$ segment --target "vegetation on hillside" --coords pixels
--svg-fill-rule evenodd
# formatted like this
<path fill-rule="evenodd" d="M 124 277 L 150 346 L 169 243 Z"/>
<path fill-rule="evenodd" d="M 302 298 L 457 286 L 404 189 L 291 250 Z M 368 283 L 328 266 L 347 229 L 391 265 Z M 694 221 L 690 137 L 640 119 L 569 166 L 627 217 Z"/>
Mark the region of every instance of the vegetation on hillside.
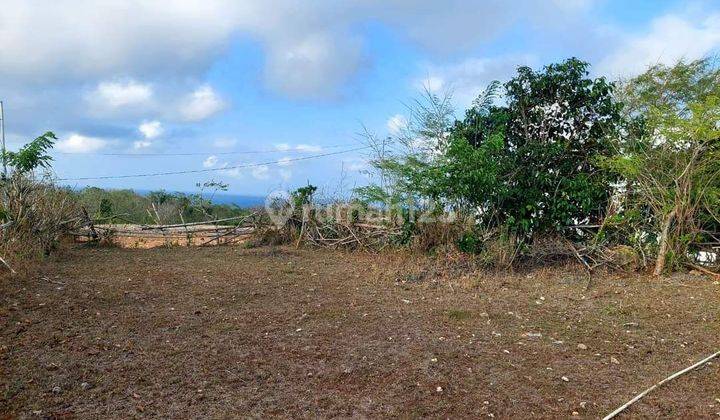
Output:
<path fill-rule="evenodd" d="M 156 190 L 144 195 L 129 189 L 119 190 L 110 190 L 93 187 L 88 187 L 75 192 L 79 204 L 86 208 L 89 213 L 93 218 L 115 223 L 156 224 L 170 224 L 223 219 L 247 214 L 249 210 L 230 204 L 217 204 L 212 202 L 216 192 L 226 190 L 228 186 L 213 180 L 197 185 L 200 191 L 195 193 L 168 192 L 164 190 Z"/>

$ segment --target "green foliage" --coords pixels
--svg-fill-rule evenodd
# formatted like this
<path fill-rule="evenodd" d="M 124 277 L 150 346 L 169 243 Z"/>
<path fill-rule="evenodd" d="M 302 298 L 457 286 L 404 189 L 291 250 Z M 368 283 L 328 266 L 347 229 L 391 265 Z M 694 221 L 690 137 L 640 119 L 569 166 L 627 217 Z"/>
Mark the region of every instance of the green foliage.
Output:
<path fill-rule="evenodd" d="M 457 242 L 458 249 L 464 252 L 469 253 L 476 253 L 480 251 L 483 247 L 483 243 L 482 239 L 478 235 L 473 232 L 465 232 L 460 238 Z"/>
<path fill-rule="evenodd" d="M 27 173 L 39 168 L 48 169 L 53 158 L 46 153 L 53 147 L 54 142 L 57 138 L 54 133 L 48 131 L 24 146 L 17 152 L 6 151 L 3 158 L 17 173 Z"/>
<path fill-rule="evenodd" d="M 113 214 L 113 209 L 112 202 L 107 198 L 102 198 L 100 202 L 99 208 L 98 211 L 99 215 L 103 217 L 111 217 Z"/>
<path fill-rule="evenodd" d="M 123 221 L 129 223 L 152 224 L 157 222 L 157 216 L 153 210 L 153 203 L 163 223 L 195 222 L 216 219 L 220 219 L 247 214 L 248 210 L 232 205 L 213 204 L 212 199 L 203 193 L 189 194 L 168 192 L 163 190 L 153 191 L 144 196 L 132 190 L 107 190 L 95 187 L 89 187 L 82 190 L 74 192 L 77 202 L 86 208 L 94 217 L 113 217 L 113 221 Z"/>
<path fill-rule="evenodd" d="M 315 193 L 317 191 L 317 187 L 309 184 L 307 186 L 298 188 L 291 193 L 291 198 L 296 209 L 300 209 L 305 205 L 311 204 Z"/>
<path fill-rule="evenodd" d="M 702 59 L 690 63 L 680 62 L 671 67 L 656 65 L 643 74 L 625 83 L 621 92 L 622 98 L 627 105 L 627 117 L 630 128 L 618 144 L 617 154 L 603 161 L 605 165 L 615 171 L 625 180 L 629 200 L 627 208 L 650 213 L 646 224 L 640 230 L 659 233 L 656 269 L 658 275 L 666 265 L 676 269 L 695 254 L 692 243 L 705 242 L 720 231 L 720 162 L 720 72 L 709 59 Z"/>
<path fill-rule="evenodd" d="M 576 59 L 570 59 L 562 63 L 549 65 L 538 73 L 526 67 L 518 68 L 518 75 L 505 84 L 507 103 L 507 123 L 504 128 L 504 151 L 502 159 L 506 162 L 500 180 L 499 218 L 524 236 L 553 232 L 562 232 L 567 226 L 584 222 L 594 223 L 601 219 L 611 193 L 611 177 L 597 165 L 598 158 L 612 154 L 611 142 L 618 130 L 621 119 L 621 106 L 613 99 L 613 85 L 602 78 L 588 79 L 588 64 Z"/>
<path fill-rule="evenodd" d="M 462 120 L 447 125 L 444 131 L 438 128 L 438 121 L 445 121 L 446 109 L 440 106 L 444 101 L 430 94 L 417 114 L 420 127 L 410 133 L 412 138 L 425 138 L 433 132 L 437 136 L 429 152 L 398 154 L 374 161 L 375 167 L 392 180 L 392 189 L 371 187 L 361 191 L 368 196 L 391 198 L 390 190 L 409 205 L 421 202 L 430 203 L 432 207 L 462 209 L 476 212 L 478 222 L 487 227 L 508 228 L 523 239 L 530 240 L 534 235 L 550 233 L 569 234 L 568 226 L 585 222 L 593 223 L 601 219 L 611 194 L 611 182 L 616 179 L 597 163 L 612 153 L 612 141 L 621 126 L 621 106 L 613 98 L 614 85 L 602 78 L 592 80 L 588 76 L 588 64 L 576 59 L 570 59 L 558 64 L 552 64 L 537 72 L 527 67 L 519 67 L 517 75 L 503 86 L 506 106 L 494 105 L 501 89 L 499 82 L 494 82 L 475 101 Z"/>

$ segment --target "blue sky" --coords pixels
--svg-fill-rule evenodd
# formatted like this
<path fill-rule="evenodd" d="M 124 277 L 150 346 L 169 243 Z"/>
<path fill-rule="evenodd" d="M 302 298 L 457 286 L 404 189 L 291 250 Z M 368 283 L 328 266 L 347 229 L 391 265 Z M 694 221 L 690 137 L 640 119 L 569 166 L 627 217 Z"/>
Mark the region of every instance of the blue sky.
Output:
<path fill-rule="evenodd" d="M 426 85 L 437 90 L 452 89 L 458 116 L 490 80 L 507 80 L 519 64 L 537 67 L 575 55 L 593 64 L 593 74 L 614 78 L 633 76 L 654 62 L 671 63 L 681 58 L 692 59 L 719 52 L 720 44 L 720 1 L 513 0 L 503 1 L 362 0 L 305 2 L 285 0 L 90 1 L 70 0 L 63 2 L 6 0 L 0 13 L 0 98 L 5 102 L 7 139 L 10 149 L 50 129 L 61 138 L 53 154 L 55 175 L 68 185 L 192 191 L 196 183 L 214 179 L 228 183 L 232 193 L 262 195 L 274 190 L 292 188 L 310 182 L 333 191 L 342 183 L 344 189 L 367 182 L 364 152 L 358 151 L 298 161 L 297 158 L 342 152 L 362 146 L 359 133 L 364 125 L 379 135 L 387 135 L 406 111 L 405 105 Z M 72 180 L 78 178 L 202 170 L 211 172 L 136 178 Z"/>

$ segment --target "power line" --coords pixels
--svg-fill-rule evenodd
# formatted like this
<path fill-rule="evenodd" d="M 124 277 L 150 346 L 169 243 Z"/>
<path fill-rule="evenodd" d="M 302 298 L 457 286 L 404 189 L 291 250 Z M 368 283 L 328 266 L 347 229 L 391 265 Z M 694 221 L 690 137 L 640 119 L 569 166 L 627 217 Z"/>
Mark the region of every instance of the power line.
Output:
<path fill-rule="evenodd" d="M 200 169 L 196 170 L 176 171 L 126 175 L 105 176 L 93 177 L 65 178 L 58 178 L 57 181 L 73 181 L 94 180 L 119 179 L 176 175 L 198 173 L 202 173 L 240 169 L 277 164 L 283 164 L 292 162 L 312 159 L 329 156 L 342 154 L 367 149 L 371 146 L 366 146 L 357 148 L 309 156 L 258 163 L 215 168 Z"/>
<path fill-rule="evenodd" d="M 245 151 L 217 152 L 198 152 L 176 153 L 120 153 L 107 153 L 85 152 L 57 152 L 58 154 L 67 155 L 105 156 L 126 157 L 167 157 L 190 156 L 198 156 L 219 155 L 217 156 L 251 154 L 274 153 L 310 152 L 316 151 L 318 150 L 306 150 L 295 148 L 284 149 L 278 149 L 253 150 Z M 346 147 L 346 144 L 337 144 L 339 145 L 322 146 L 323 149 L 330 149 L 342 147 Z"/>

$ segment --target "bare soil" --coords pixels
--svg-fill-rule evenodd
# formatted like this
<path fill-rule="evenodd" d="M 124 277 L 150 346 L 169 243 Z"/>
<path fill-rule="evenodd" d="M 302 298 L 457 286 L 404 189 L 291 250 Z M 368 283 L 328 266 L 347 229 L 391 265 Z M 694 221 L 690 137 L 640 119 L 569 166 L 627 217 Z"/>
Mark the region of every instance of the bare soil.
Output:
<path fill-rule="evenodd" d="M 600 418 L 650 385 L 720 349 L 720 286 L 707 277 L 687 275 L 656 279 L 640 275 L 599 275 L 589 278 L 580 268 L 572 266 L 512 273 L 494 273 L 464 269 L 462 261 L 391 253 L 377 255 L 294 248 L 179 248 L 133 249 L 83 248 L 35 268 L 29 277 L 0 278 L 0 417 L 86 417 L 119 418 L 154 416 L 178 418 L 217 417 L 503 417 Z M 719 359 L 653 392 L 626 412 L 625 417 L 718 417 L 720 412 L 720 363 Z"/>

